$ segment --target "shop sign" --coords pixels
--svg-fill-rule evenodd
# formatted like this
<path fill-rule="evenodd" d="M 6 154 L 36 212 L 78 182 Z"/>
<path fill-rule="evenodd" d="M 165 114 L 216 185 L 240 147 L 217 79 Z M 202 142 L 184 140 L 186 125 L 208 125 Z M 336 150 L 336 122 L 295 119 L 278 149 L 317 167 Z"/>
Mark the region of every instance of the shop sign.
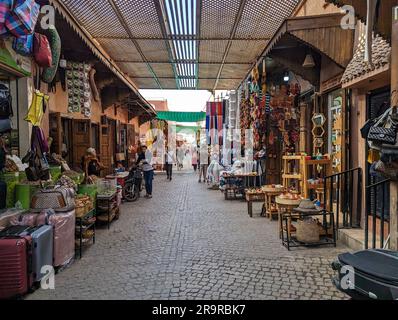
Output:
<path fill-rule="evenodd" d="M 326 81 L 322 82 L 321 87 L 321 93 L 326 93 L 324 92 L 330 91 L 337 88 L 341 86 L 341 82 L 343 74 L 340 74 Z"/>

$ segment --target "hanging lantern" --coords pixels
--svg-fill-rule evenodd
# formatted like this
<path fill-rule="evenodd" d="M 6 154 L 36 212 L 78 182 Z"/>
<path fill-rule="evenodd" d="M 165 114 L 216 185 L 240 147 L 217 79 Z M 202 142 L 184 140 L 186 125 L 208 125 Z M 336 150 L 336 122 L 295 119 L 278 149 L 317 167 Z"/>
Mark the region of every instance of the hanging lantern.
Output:
<path fill-rule="evenodd" d="M 313 56 L 309 53 L 306 56 L 305 61 L 304 59 L 303 67 L 308 69 L 313 68 L 314 68 L 316 64 L 315 63 Z"/>

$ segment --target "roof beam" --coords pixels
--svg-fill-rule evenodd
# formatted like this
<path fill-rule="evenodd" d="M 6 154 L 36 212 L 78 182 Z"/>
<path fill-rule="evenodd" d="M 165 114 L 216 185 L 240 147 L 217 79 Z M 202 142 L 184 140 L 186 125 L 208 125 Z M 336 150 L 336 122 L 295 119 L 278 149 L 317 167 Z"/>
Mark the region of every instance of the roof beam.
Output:
<path fill-rule="evenodd" d="M 203 5 L 202 0 L 197 0 L 196 19 L 196 34 L 197 38 L 196 53 L 197 62 L 196 65 L 196 89 L 198 89 L 199 85 L 199 71 L 200 63 L 199 65 L 200 57 L 200 35 L 202 20 L 201 22 L 202 11 Z"/>
<path fill-rule="evenodd" d="M 225 62 L 224 65 L 245 65 L 250 66 L 254 65 L 252 63 L 244 62 Z M 142 61 L 136 60 L 115 60 L 116 63 L 143 63 Z M 173 62 L 167 61 L 149 61 L 150 64 L 160 64 L 177 63 L 177 61 L 171 61 Z M 199 65 L 203 64 L 214 65 L 220 65 L 220 62 L 208 61 L 203 61 L 199 62 Z M 179 60 L 178 63 L 196 63 L 196 61 L 194 60 Z"/>
<path fill-rule="evenodd" d="M 247 0 L 241 0 L 240 3 L 239 9 L 237 14 L 235 20 L 226 49 L 218 72 L 217 79 L 214 86 L 213 91 L 215 91 L 217 87 L 223 68 L 229 53 L 230 49 L 232 45 L 232 39 L 235 38 L 236 33 L 237 29 L 242 17 L 245 6 L 246 6 Z"/>
<path fill-rule="evenodd" d="M 172 48 L 173 48 L 171 41 L 172 41 L 171 37 L 167 37 L 168 33 L 169 27 L 167 23 L 167 17 L 164 5 L 164 0 L 154 0 L 154 5 L 155 5 L 158 17 L 163 39 L 161 40 L 165 41 L 166 46 L 168 53 L 169 61 L 172 65 L 173 71 L 175 78 L 177 88 L 179 88 L 178 77 L 176 69 L 176 66 L 174 62 L 176 57 L 176 53 L 174 52 Z"/>
<path fill-rule="evenodd" d="M 129 38 L 133 43 L 144 62 L 146 63 L 147 67 L 153 76 L 156 82 L 160 89 L 162 89 L 161 85 L 153 69 L 146 58 L 143 52 L 138 43 L 135 39 L 127 23 L 119 9 L 115 3 L 114 0 L 108 0 L 108 1 L 115 13 L 118 18 L 118 19 L 126 31 L 129 36 Z"/>
<path fill-rule="evenodd" d="M 131 39 L 138 40 L 161 40 L 165 41 L 176 40 L 186 40 L 209 41 L 224 41 L 228 40 L 233 41 L 269 41 L 270 39 L 269 37 L 253 38 L 245 39 L 247 38 L 238 38 L 234 37 L 233 39 L 222 37 L 201 37 L 197 35 L 167 35 L 160 37 L 132 37 L 134 38 L 126 37 L 98 37 L 92 38 L 98 41 L 102 39 L 109 40 L 107 39 L 118 40 L 127 40 Z"/>

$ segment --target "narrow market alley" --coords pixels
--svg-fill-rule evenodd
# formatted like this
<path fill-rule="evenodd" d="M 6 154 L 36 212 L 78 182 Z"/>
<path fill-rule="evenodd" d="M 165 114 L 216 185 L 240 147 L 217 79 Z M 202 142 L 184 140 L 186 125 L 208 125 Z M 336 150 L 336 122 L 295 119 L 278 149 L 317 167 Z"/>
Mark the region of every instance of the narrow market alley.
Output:
<path fill-rule="evenodd" d="M 192 173 L 177 173 L 169 183 L 164 175 L 156 175 L 154 183 L 154 199 L 140 198 L 137 203 L 122 205 L 123 213 L 110 230 L 101 227 L 97 234 L 96 245 L 87 249 L 83 257 L 55 277 L 55 290 L 38 290 L 26 299 L 91 299 L 95 296 L 99 299 L 261 299 L 342 299 L 343 295 L 334 288 L 330 279 L 333 274 L 329 264 L 340 254 L 348 248 L 299 249 L 288 251 L 282 246 L 277 234 L 276 223 L 255 215 L 253 219 L 249 219 L 245 202 L 225 201 L 221 192 L 207 189 L 207 185 L 198 183 L 197 176 Z M 255 213 L 259 213 L 260 207 L 255 207 Z"/>

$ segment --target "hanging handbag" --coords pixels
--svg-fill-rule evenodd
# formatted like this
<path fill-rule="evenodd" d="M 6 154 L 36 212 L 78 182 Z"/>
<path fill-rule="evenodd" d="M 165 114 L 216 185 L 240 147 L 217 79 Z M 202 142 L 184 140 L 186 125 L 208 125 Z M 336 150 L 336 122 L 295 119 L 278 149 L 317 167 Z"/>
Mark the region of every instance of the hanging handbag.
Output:
<path fill-rule="evenodd" d="M 36 33 L 34 35 L 34 39 L 33 48 L 34 58 L 36 62 L 40 67 L 47 68 L 52 66 L 52 55 L 50 45 L 48 40 L 46 36 L 42 34 Z"/>
<path fill-rule="evenodd" d="M 396 144 L 397 134 L 397 127 L 398 126 L 394 125 L 390 128 L 378 127 L 374 126 L 370 128 L 368 136 L 368 141 L 385 144 L 392 145 Z"/>
<path fill-rule="evenodd" d="M 12 129 L 12 124 L 10 119 L 0 119 L 0 134 L 2 134 L 10 132 Z"/>
<path fill-rule="evenodd" d="M 59 35 L 55 27 L 54 26 L 50 26 L 48 30 L 48 38 L 47 38 L 49 42 L 52 57 L 52 65 L 47 68 L 44 69 L 42 74 L 42 78 L 43 82 L 48 83 L 48 84 L 54 81 L 55 76 L 56 76 L 59 64 L 61 53 L 61 40 Z"/>
<path fill-rule="evenodd" d="M 395 122 L 391 118 L 392 108 L 389 109 L 377 119 L 375 123 L 370 129 L 368 135 L 367 140 L 371 149 L 380 150 L 383 143 L 388 144 L 395 144 L 396 140 L 396 132 L 397 126 Z M 391 126 L 390 128 L 386 128 L 390 121 Z"/>
<path fill-rule="evenodd" d="M 5 119 L 9 118 L 13 116 L 12 103 L 12 98 L 8 87 L 3 84 L 0 84 L 0 119 Z"/>
<path fill-rule="evenodd" d="M 13 48 L 15 52 L 21 55 L 26 56 L 30 56 L 32 55 L 33 47 L 33 35 L 26 35 L 28 36 L 23 36 L 19 38 L 14 38 L 13 44 Z"/>
<path fill-rule="evenodd" d="M 6 34 L 8 31 L 5 26 L 5 22 L 8 15 L 14 4 L 14 0 L 2 0 L 0 3 L 0 35 Z"/>
<path fill-rule="evenodd" d="M 374 126 L 377 120 L 375 119 L 370 119 L 372 120 L 368 120 L 362 128 L 360 129 L 361 135 L 363 139 L 367 139 L 369 134 L 369 132 L 372 126 Z"/>
<path fill-rule="evenodd" d="M 33 0 L 17 0 L 13 8 L 7 15 L 6 19 L 5 24 L 9 32 L 16 37 L 26 36 L 33 33 L 39 16 L 40 10 L 40 5 Z"/>

